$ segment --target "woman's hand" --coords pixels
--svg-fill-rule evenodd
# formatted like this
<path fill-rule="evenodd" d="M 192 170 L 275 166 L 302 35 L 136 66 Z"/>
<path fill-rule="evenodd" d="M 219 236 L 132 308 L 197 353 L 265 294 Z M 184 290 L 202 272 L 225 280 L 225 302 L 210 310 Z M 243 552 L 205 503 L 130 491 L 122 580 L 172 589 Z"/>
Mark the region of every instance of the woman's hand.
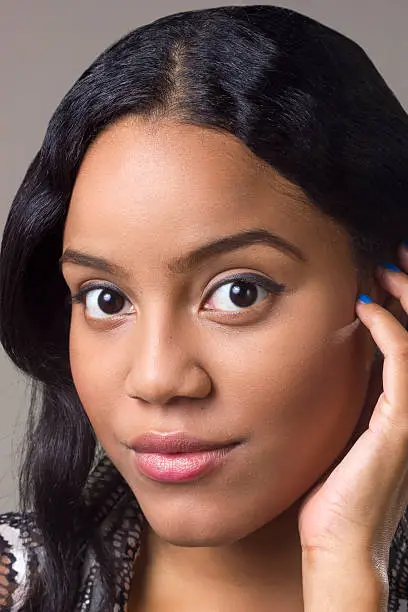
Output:
<path fill-rule="evenodd" d="M 357 301 L 356 313 L 368 330 L 384 356 L 382 371 L 382 390 L 371 416 L 368 426 L 333 471 L 307 495 L 299 510 L 299 530 L 303 554 L 305 611 L 310 612 L 320 611 L 369 612 L 387 610 L 388 589 L 387 572 L 391 542 L 408 502 L 408 332 L 392 314 L 376 303 L 364 303 Z M 376 274 L 382 286 L 400 301 L 404 311 L 408 313 L 408 251 L 401 247 L 400 258 L 402 271 L 398 272 L 380 268 Z"/>

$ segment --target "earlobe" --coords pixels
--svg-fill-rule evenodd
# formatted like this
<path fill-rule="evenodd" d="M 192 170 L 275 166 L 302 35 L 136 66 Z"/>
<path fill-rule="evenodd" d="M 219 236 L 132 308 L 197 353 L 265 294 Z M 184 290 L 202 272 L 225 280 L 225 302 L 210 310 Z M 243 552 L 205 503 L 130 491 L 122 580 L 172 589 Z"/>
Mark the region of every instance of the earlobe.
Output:
<path fill-rule="evenodd" d="M 383 307 L 387 308 L 386 304 L 388 304 L 388 297 L 392 297 L 386 290 L 375 276 L 372 278 L 374 297 L 375 301 Z"/>

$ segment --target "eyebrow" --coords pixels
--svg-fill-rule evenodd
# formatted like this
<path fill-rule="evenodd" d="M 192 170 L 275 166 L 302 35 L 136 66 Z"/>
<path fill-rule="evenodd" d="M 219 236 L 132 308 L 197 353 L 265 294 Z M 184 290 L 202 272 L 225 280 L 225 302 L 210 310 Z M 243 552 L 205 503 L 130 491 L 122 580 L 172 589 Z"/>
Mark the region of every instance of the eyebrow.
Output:
<path fill-rule="evenodd" d="M 222 237 L 203 245 L 180 257 L 173 258 L 168 264 L 168 270 L 172 273 L 181 275 L 190 272 L 200 263 L 214 256 L 226 253 L 257 244 L 265 244 L 278 250 L 303 262 L 307 261 L 306 256 L 298 247 L 280 236 L 265 229 L 256 228 L 239 232 L 235 234 Z M 129 276 L 129 272 L 124 268 L 108 261 L 105 258 L 67 248 L 59 259 L 60 268 L 63 263 L 71 263 L 96 269 L 121 276 Z"/>

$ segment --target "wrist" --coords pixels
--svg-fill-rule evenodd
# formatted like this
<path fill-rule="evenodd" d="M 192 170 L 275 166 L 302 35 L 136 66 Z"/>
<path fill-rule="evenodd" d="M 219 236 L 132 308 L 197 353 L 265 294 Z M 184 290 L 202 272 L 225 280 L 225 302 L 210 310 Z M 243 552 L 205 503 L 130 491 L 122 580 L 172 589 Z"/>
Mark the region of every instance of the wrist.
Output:
<path fill-rule="evenodd" d="M 387 568 L 384 563 L 375 562 L 369 552 L 354 551 L 347 555 L 342 551 L 338 554 L 328 551 L 323 553 L 309 550 L 302 552 L 302 573 L 304 608 L 305 612 L 360 612 L 387 612 L 389 590 L 388 583 Z"/>

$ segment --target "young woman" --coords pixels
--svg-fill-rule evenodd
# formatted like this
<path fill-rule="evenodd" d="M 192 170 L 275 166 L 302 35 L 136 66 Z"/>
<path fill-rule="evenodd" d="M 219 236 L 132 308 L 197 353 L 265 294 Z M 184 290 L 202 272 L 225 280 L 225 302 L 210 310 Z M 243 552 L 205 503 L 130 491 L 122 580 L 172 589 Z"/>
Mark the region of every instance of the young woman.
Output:
<path fill-rule="evenodd" d="M 408 118 L 403 109 L 362 49 L 348 38 L 292 10 L 258 5 L 190 11 L 164 17 L 133 31 L 102 54 L 72 87 L 53 115 L 42 144 L 14 200 L 4 229 L 0 265 L 0 335 L 4 349 L 32 383 L 32 399 L 21 471 L 19 511 L 0 516 L 0 609 L 32 611 L 223 612 L 263 611 L 298 612 L 396 612 L 407 608 L 408 480 L 408 250 L 401 244 L 408 236 Z"/>

